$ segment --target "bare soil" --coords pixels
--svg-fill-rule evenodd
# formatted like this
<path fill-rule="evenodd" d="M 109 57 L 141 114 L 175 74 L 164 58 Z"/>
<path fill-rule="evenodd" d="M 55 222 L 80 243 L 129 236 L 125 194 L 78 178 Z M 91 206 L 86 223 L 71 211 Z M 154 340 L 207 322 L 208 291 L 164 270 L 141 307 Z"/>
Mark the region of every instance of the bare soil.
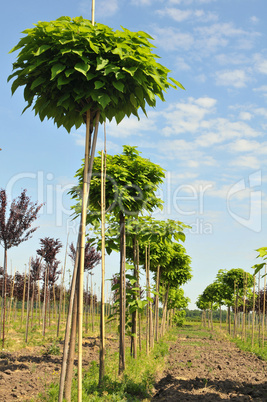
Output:
<path fill-rule="evenodd" d="M 237 346 L 225 339 L 211 339 L 208 337 L 183 337 L 182 333 L 178 338 L 177 342 L 171 347 L 170 352 L 164 373 L 155 386 L 156 391 L 152 401 L 227 401 L 267 401 L 267 363 L 253 354 L 239 350 Z"/>
<path fill-rule="evenodd" d="M 49 387 L 50 383 L 59 381 L 62 357 L 62 342 L 60 346 L 61 351 L 60 355 L 46 354 L 47 346 L 43 347 L 38 347 L 24 348 L 19 351 L 11 353 L 0 352 L 0 402 L 21 401 L 35 401 L 40 393 L 45 394 Z M 89 363 L 94 360 L 98 361 L 99 357 L 99 339 L 94 337 L 86 337 L 83 341 L 83 365 L 84 369 Z M 110 349 L 117 348 L 117 341 L 110 337 L 106 341 L 106 347 Z M 73 363 L 77 366 L 77 360 Z"/>
<path fill-rule="evenodd" d="M 193 331 L 187 336 L 181 331 L 176 342 L 170 347 L 170 353 L 166 363 L 166 368 L 155 385 L 155 392 L 150 401 L 217 401 L 267 401 L 267 363 L 251 353 L 240 351 L 235 344 L 230 343 L 227 339 L 213 335 L 213 340 L 208 336 L 195 336 Z M 45 394 L 51 382 L 58 382 L 60 373 L 62 352 L 59 356 L 44 353 L 47 349 L 47 347 L 37 347 L 25 348 L 13 353 L 0 352 L 0 402 L 21 401 L 37 401 L 39 393 Z M 84 350 L 84 367 L 94 360 L 99 361 L 99 339 L 94 337 L 88 337 L 83 340 Z M 118 345 L 117 340 L 111 337 L 106 340 L 106 347 L 117 351 Z"/>

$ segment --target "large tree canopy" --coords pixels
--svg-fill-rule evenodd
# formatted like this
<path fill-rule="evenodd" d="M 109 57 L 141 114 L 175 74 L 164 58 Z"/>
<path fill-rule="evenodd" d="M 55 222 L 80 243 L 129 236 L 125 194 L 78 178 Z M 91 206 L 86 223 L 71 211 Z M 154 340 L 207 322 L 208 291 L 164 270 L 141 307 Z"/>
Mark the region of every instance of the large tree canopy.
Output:
<path fill-rule="evenodd" d="M 24 110 L 32 106 L 42 121 L 46 117 L 54 120 L 58 127 L 63 125 L 69 132 L 74 125 L 78 128 L 85 120 L 86 111 L 90 109 L 92 113 L 100 110 L 100 122 L 115 117 L 118 124 L 127 114 L 128 118 L 132 114 L 138 116 L 138 108 L 142 109 L 144 113 L 146 104 L 155 107 L 157 96 L 164 101 L 163 93 L 168 87 L 183 88 L 181 84 L 168 76 L 170 70 L 155 61 L 159 57 L 151 52 L 154 46 L 147 39 L 154 39 L 143 31 L 132 32 L 124 28 L 114 31 L 109 27 L 98 23 L 92 26 L 91 21 L 81 18 L 62 17 L 54 21 L 37 23 L 34 28 L 23 31 L 25 35 L 11 51 L 21 50 L 13 67 L 14 73 L 9 76 L 8 80 L 16 77 L 12 85 L 12 94 L 21 86 L 25 86 L 24 93 L 25 100 L 28 104 Z"/>

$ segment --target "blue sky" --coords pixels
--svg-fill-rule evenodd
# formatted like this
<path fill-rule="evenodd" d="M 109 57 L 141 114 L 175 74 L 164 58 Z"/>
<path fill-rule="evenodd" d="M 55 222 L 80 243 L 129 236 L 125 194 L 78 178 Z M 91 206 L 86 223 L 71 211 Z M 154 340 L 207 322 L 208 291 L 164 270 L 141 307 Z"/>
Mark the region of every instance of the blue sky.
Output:
<path fill-rule="evenodd" d="M 114 122 L 107 124 L 107 153 L 120 153 L 124 144 L 137 146 L 144 156 L 166 169 L 166 180 L 159 192 L 165 202 L 164 210 L 154 212 L 157 219 L 176 219 L 192 225 L 192 229 L 188 231 L 185 246 L 192 259 L 193 279 L 185 288 L 187 296 L 192 299 L 192 308 L 197 297 L 214 278 L 219 269 L 242 268 L 252 272 L 250 268 L 256 261 L 256 249 L 266 245 L 266 221 L 267 141 L 265 137 L 267 126 L 267 71 L 266 20 L 267 4 L 265 0 L 120 0 L 96 1 L 96 21 L 117 29 L 123 26 L 133 31 L 144 30 L 154 37 L 155 53 L 161 57 L 160 62 L 172 71 L 170 75 L 182 83 L 186 90 L 168 90 L 164 104 L 159 100 L 155 109 L 148 110 L 148 119 L 142 115 L 140 122 L 133 118 L 123 120 L 118 127 Z M 0 114 L 1 118 L 0 155 L 0 186 L 7 189 L 11 198 L 16 197 L 26 187 L 33 201 L 47 202 L 38 221 L 39 228 L 32 239 L 9 252 L 9 267 L 22 271 L 30 256 L 34 256 L 39 245 L 39 238 L 46 236 L 60 238 L 65 246 L 68 231 L 71 240 L 75 240 L 75 228 L 69 213 L 71 202 L 66 193 L 75 182 L 73 177 L 83 158 L 84 128 L 68 133 L 63 129 L 57 129 L 51 121 L 42 122 L 29 110 L 22 116 L 21 112 L 25 106 L 22 90 L 11 97 L 10 84 L 5 81 L 12 70 L 15 54 L 7 54 L 22 36 L 21 32 L 36 22 L 53 20 L 63 15 L 91 18 L 91 1 L 34 1 L 26 0 L 22 3 L 15 0 L 2 6 L 1 40 L 1 73 Z M 107 279 L 118 270 L 118 255 L 107 260 Z M 103 146 L 103 129 L 101 127 L 98 148 Z M 100 269 L 96 268 L 94 279 L 98 282 Z M 64 251 L 59 258 L 64 261 Z"/>

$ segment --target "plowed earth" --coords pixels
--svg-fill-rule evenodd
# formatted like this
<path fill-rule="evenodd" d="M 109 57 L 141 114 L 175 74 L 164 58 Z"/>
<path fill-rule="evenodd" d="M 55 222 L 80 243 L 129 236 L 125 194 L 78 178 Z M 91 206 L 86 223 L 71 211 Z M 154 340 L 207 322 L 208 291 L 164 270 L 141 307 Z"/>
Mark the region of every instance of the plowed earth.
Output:
<path fill-rule="evenodd" d="M 218 340 L 207 337 L 194 337 L 193 333 L 189 337 L 185 337 L 181 334 L 176 343 L 171 347 L 165 371 L 160 379 L 155 386 L 156 391 L 152 400 L 155 401 L 218 401 L 267 401 L 267 363 L 251 353 L 240 351 L 235 344 L 231 343 L 225 339 Z"/>
<path fill-rule="evenodd" d="M 23 348 L 18 352 L 8 353 L 0 352 L 0 402 L 21 401 L 35 401 L 40 393 L 45 394 L 48 389 L 51 382 L 58 382 L 60 374 L 62 353 L 58 356 L 44 354 L 48 348 L 42 347 Z M 83 339 L 83 367 L 85 368 L 93 360 L 98 361 L 99 357 L 99 338 L 88 337 Z M 117 350 L 117 342 L 111 338 L 106 340 L 106 347 Z M 77 367 L 77 359 L 73 362 Z M 61 346 L 61 353 L 62 351 L 62 343 Z"/>
<path fill-rule="evenodd" d="M 215 334 L 211 336 L 195 335 L 193 328 L 186 337 L 182 330 L 175 343 L 170 348 L 170 354 L 167 360 L 165 369 L 155 386 L 155 391 L 151 401 L 217 401 L 267 401 L 267 363 L 250 353 L 241 351 L 232 343 L 225 339 L 219 339 Z M 21 401 L 36 401 L 39 393 L 44 393 L 48 390 L 50 382 L 58 382 L 61 363 L 61 354 L 57 356 L 44 354 L 45 349 L 40 347 L 22 349 L 18 352 L 9 353 L 2 351 L 0 355 L 0 402 Z M 84 368 L 92 360 L 98 361 L 99 355 L 99 342 L 97 338 L 84 338 Z M 107 339 L 106 347 L 117 350 L 117 339 Z"/>

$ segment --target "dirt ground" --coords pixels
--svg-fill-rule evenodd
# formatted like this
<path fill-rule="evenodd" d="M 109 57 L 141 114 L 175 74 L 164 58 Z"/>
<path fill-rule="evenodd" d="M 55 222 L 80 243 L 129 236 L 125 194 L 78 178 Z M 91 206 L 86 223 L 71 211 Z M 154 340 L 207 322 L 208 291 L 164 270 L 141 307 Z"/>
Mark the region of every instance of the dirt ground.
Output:
<path fill-rule="evenodd" d="M 165 369 L 155 386 L 155 393 L 150 401 L 229 401 L 267 401 L 267 363 L 261 360 L 254 355 L 240 350 L 232 343 L 223 338 L 219 340 L 215 335 L 211 338 L 207 336 L 194 336 L 193 332 L 186 336 L 182 331 L 176 342 L 171 346 Z M 39 393 L 45 393 L 51 382 L 59 380 L 59 376 L 61 364 L 61 356 L 49 355 L 44 354 L 46 347 L 23 348 L 18 352 L 8 353 L 0 352 L 0 402 L 21 401 L 35 401 Z M 99 359 L 99 339 L 89 337 L 84 339 L 84 368 L 90 361 Z M 106 340 L 106 348 L 117 349 L 117 341 L 111 338 Z"/>
<path fill-rule="evenodd" d="M 48 390 L 50 382 L 58 382 L 60 374 L 62 353 L 59 356 L 45 353 L 47 351 L 47 347 L 35 347 L 22 349 L 18 352 L 8 353 L 0 352 L 0 402 L 21 401 L 35 401 L 39 393 L 44 393 Z M 98 361 L 99 357 L 99 338 L 88 337 L 83 339 L 83 368 L 90 362 L 94 360 Z M 106 347 L 113 349 L 117 344 L 117 340 L 115 343 L 112 338 L 106 340 Z M 62 350 L 62 342 L 59 348 Z M 77 360 L 74 361 L 75 365 L 77 365 Z"/>
<path fill-rule="evenodd" d="M 224 339 L 218 340 L 203 337 L 201 338 L 188 337 L 184 338 L 180 336 L 175 344 L 171 349 L 164 373 L 155 386 L 156 391 L 152 401 L 217 401 L 267 401 L 267 363 L 250 353 L 241 351 L 232 343 Z"/>

